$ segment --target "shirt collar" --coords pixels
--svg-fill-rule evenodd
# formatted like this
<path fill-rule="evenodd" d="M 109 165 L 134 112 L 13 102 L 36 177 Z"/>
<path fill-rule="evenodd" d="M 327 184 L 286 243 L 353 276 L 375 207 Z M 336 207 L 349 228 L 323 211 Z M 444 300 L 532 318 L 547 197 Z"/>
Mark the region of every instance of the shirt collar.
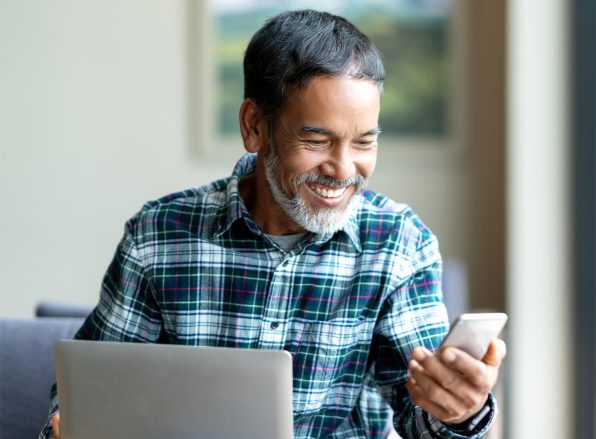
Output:
<path fill-rule="evenodd" d="M 225 223 L 217 230 L 213 237 L 218 236 L 226 232 L 232 225 L 237 220 L 243 219 L 251 232 L 259 236 L 263 235 L 263 232 L 247 209 L 239 193 L 239 182 L 243 177 L 255 172 L 256 166 L 256 154 L 252 153 L 246 153 L 237 163 L 228 182 L 226 191 L 227 203 L 227 215 Z M 362 251 L 359 235 L 359 227 L 357 218 L 362 202 L 362 196 L 357 194 L 358 199 L 355 206 L 354 211 L 347 222 L 336 233 L 343 232 L 347 235 L 358 252 Z M 330 240 L 335 234 L 330 233 L 324 234 L 313 234 L 313 241 L 318 244 L 323 244 Z"/>
<path fill-rule="evenodd" d="M 228 180 L 226 188 L 226 202 L 224 208 L 225 213 L 221 216 L 225 220 L 217 230 L 213 236 L 214 238 L 219 236 L 226 232 L 236 220 L 244 219 L 251 232 L 260 236 L 262 232 L 246 208 L 239 191 L 239 185 L 240 181 L 243 177 L 255 172 L 256 166 L 256 154 L 247 153 L 242 156 L 235 166 L 231 176 Z"/>

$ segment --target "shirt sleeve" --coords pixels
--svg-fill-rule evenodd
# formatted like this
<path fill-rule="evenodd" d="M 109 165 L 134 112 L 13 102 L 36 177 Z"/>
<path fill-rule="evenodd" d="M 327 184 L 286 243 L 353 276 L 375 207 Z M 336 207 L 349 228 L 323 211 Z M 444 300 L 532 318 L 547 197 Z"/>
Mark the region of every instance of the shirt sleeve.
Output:
<path fill-rule="evenodd" d="M 392 294 L 385 305 L 376 327 L 373 345 L 375 356 L 375 378 L 381 393 L 394 410 L 394 427 L 403 438 L 433 438 L 437 439 L 480 438 L 488 431 L 496 414 L 496 405 L 491 394 L 487 403 L 490 407 L 490 413 L 482 419 L 477 426 L 469 431 L 466 425 L 453 429 L 434 418 L 413 403 L 406 388 L 408 366 L 412 350 L 417 346 L 423 346 L 432 351 L 437 349 L 449 328 L 447 312 L 442 300 L 441 285 L 442 265 L 435 236 L 431 236 L 427 241 L 420 246 L 412 263 L 412 274 Z"/>
<path fill-rule="evenodd" d="M 133 235 L 135 223 L 131 220 L 127 225 L 124 236 L 119 245 L 115 255 L 103 279 L 99 303 L 76 334 L 74 339 L 126 342 L 156 342 L 163 332 L 163 323 L 160 311 L 157 304 L 154 291 Z"/>
<path fill-rule="evenodd" d="M 51 399 L 49 414 L 47 421 L 39 435 L 37 439 L 48 439 L 52 436 L 51 419 L 54 415 L 58 413 L 59 409 L 58 405 L 57 386 L 55 382 L 51 387 L 50 396 L 50 401 Z"/>
<path fill-rule="evenodd" d="M 81 340 L 92 340 L 124 342 L 156 342 L 163 333 L 163 324 L 160 312 L 155 299 L 155 295 L 148 277 L 133 234 L 135 224 L 134 219 L 127 223 L 124 235 L 108 268 L 103 280 L 98 305 L 86 319 L 74 338 Z M 48 419 L 38 439 L 48 439 L 51 435 L 51 417 L 59 411 L 59 405 L 56 384 L 51 389 L 51 405 Z"/>
<path fill-rule="evenodd" d="M 473 437 L 483 437 L 488 431 L 493 423 L 498 411 L 496 400 L 490 393 L 489 398 L 477 416 L 473 416 L 469 421 L 460 424 L 456 427 L 444 424 L 439 420 L 425 412 L 430 430 L 434 433 L 434 437 L 446 437 L 458 439 L 461 438 L 463 439 Z"/>

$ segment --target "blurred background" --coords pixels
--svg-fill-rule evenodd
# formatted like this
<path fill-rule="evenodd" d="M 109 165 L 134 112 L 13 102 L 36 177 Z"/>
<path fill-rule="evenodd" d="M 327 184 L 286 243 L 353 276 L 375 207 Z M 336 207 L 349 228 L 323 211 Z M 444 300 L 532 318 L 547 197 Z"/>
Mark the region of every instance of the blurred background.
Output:
<path fill-rule="evenodd" d="M 101 279 L 121 236 L 124 222 L 150 199 L 229 175 L 243 150 L 237 126 L 237 111 L 242 98 L 242 57 L 249 37 L 271 16 L 286 9 L 317 8 L 345 16 L 367 33 L 383 53 L 387 74 L 382 102 L 379 162 L 370 187 L 412 207 L 439 237 L 442 253 L 456 271 L 461 288 L 444 293 L 454 304 L 451 311 L 506 311 L 511 317 L 505 335 L 510 350 L 498 391 L 502 414 L 492 438 L 596 438 L 595 380 L 596 356 L 595 293 L 596 251 L 594 121 L 596 106 L 594 35 L 596 12 L 591 0 L 358 0 L 171 0 L 0 0 L 0 317 L 32 318 L 36 304 L 48 299 L 88 306 L 95 304 Z"/>

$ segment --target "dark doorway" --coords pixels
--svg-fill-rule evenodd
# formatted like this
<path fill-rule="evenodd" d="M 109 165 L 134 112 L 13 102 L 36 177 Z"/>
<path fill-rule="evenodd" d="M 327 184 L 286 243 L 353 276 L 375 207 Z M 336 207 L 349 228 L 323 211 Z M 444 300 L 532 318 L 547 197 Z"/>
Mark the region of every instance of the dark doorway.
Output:
<path fill-rule="evenodd" d="M 575 425 L 576 431 L 573 437 L 580 439 L 596 439 L 596 2 L 592 0 L 574 0 L 573 49 L 574 109 L 573 120 L 575 156 L 574 182 L 575 204 L 575 284 L 576 296 L 573 318 L 575 322 Z"/>

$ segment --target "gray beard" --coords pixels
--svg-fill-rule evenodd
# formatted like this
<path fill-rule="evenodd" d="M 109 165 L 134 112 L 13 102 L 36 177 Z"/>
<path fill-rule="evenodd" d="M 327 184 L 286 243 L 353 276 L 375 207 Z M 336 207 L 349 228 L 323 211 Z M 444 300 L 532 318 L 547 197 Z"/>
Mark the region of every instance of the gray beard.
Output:
<path fill-rule="evenodd" d="M 337 188 L 356 185 L 356 190 L 345 207 L 310 209 L 304 199 L 297 193 L 294 198 L 290 198 L 284 194 L 279 183 L 279 176 L 277 170 L 280 169 L 278 156 L 275 151 L 275 146 L 271 144 L 264 158 L 265 174 L 273 199 L 281 208 L 297 225 L 310 232 L 317 234 L 333 234 L 347 223 L 355 208 L 358 201 L 355 195 L 366 186 L 366 180 L 360 175 L 352 177 L 345 180 L 336 180 L 329 177 L 311 173 L 300 174 L 296 179 L 295 183 L 297 188 L 308 182 L 316 183 Z"/>

